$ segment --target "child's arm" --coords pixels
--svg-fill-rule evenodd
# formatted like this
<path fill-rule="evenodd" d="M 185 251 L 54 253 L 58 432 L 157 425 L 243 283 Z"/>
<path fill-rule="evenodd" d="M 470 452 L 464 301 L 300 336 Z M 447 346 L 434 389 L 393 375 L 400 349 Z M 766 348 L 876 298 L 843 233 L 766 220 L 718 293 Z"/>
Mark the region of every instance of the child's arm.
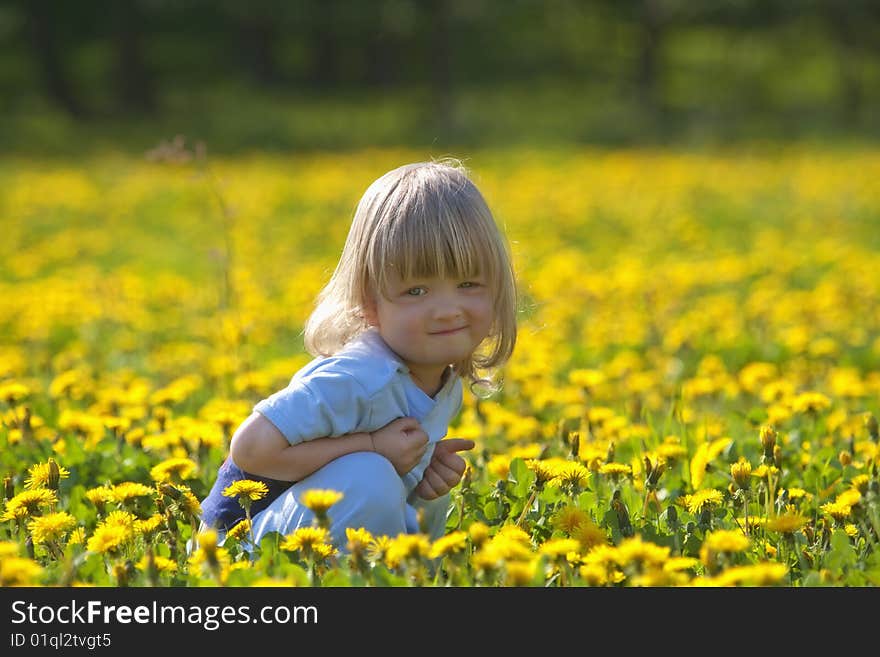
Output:
<path fill-rule="evenodd" d="M 299 481 L 340 456 L 359 451 L 374 451 L 383 455 L 393 464 L 397 472 L 402 475 L 418 463 L 427 448 L 428 436 L 421 429 L 417 420 L 410 418 L 398 418 L 375 432 L 358 432 L 336 437 L 323 437 L 291 445 L 274 424 L 258 412 L 254 412 L 240 426 L 232 437 L 230 448 L 230 455 L 234 463 L 243 470 L 260 476 L 287 481 Z"/>

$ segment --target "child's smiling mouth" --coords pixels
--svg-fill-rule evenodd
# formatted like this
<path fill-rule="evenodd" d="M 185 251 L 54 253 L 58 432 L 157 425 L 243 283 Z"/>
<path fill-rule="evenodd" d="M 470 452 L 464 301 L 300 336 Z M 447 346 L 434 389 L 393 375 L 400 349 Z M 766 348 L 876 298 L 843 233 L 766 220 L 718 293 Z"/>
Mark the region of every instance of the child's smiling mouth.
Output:
<path fill-rule="evenodd" d="M 462 327 L 432 332 L 428 333 L 431 335 L 450 335 L 458 332 L 463 330 L 467 328 L 467 326 L 462 326 Z"/>

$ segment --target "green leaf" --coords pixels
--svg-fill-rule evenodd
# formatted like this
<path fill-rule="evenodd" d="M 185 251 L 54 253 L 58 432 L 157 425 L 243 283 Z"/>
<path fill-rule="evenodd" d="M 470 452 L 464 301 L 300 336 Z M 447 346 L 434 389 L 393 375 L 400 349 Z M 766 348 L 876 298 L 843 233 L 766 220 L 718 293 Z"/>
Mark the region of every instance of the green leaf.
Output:
<path fill-rule="evenodd" d="M 351 578 L 348 573 L 344 570 L 337 568 L 330 571 L 321 578 L 321 585 L 329 587 L 348 587 L 352 586 Z"/>
<path fill-rule="evenodd" d="M 841 529 L 835 529 L 831 537 L 830 545 L 830 549 L 825 558 L 824 565 L 833 573 L 839 575 L 843 574 L 845 570 L 854 567 L 858 562 L 858 557 L 856 552 L 850 542 L 849 536 Z"/>

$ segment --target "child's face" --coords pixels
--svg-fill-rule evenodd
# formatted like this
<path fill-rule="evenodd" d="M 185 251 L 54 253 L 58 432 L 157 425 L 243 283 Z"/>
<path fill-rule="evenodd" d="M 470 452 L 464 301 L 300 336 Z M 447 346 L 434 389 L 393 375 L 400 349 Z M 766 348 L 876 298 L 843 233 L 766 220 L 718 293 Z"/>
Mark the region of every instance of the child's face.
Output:
<path fill-rule="evenodd" d="M 392 274 L 387 297 L 377 293 L 366 313 L 369 323 L 375 326 L 387 344 L 422 382 L 434 385 L 447 365 L 467 358 L 489 333 L 493 318 L 492 292 L 482 278 L 456 279 L 426 278 L 406 280 Z"/>

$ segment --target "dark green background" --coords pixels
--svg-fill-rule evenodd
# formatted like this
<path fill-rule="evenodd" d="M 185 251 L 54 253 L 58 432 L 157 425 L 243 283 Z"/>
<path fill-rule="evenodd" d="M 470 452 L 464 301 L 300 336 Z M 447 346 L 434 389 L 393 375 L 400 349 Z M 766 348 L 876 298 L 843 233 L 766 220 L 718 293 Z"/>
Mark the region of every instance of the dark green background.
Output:
<path fill-rule="evenodd" d="M 460 147 L 567 144 L 703 144 L 787 140 L 860 143 L 880 137 L 880 2 L 873 0 L 546 0 L 258 0 L 251 2 L 223 0 L 7 0 L 0 5 L 0 150 L 13 154 L 68 155 L 103 149 L 142 151 L 178 133 L 204 142 L 215 152 L 392 146 Z"/>

